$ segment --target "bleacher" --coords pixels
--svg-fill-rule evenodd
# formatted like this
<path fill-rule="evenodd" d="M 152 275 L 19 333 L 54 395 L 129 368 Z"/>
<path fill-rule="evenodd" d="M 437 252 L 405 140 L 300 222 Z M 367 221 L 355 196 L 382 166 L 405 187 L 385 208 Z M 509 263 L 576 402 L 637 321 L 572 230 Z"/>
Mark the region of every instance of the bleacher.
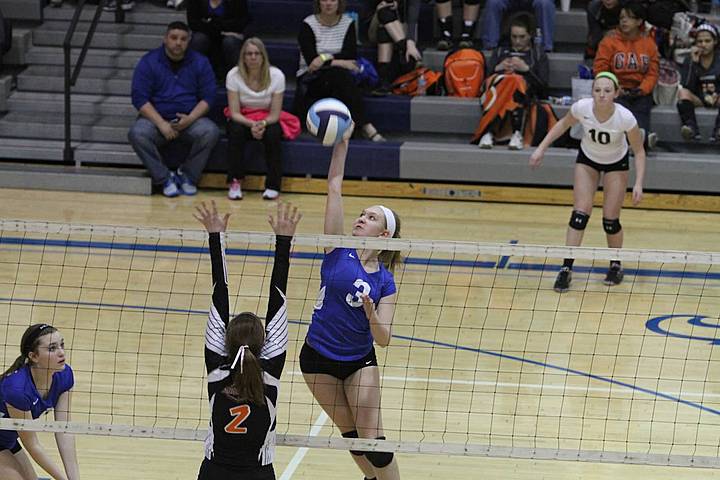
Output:
<path fill-rule="evenodd" d="M 40 0 L 0 0 L 0 6 L 9 18 L 16 19 L 15 45 L 4 61 L 17 67 L 16 88 L 11 90 L 11 77 L 0 78 L 0 108 L 6 111 L 0 119 L 0 186 L 42 187 L 52 176 L 54 188 L 150 193 L 150 181 L 127 141 L 127 130 L 137 114 L 130 102 L 130 85 L 134 64 L 147 50 L 160 45 L 165 26 L 172 20 L 185 20 L 185 12 L 175 12 L 153 2 L 139 2 L 123 24 L 116 24 L 112 13 L 103 13 L 72 97 L 75 166 L 63 165 L 63 64 L 62 43 L 75 6 L 69 3 L 60 8 L 40 7 Z M 570 187 L 575 150 L 552 148 L 540 170 L 532 171 L 526 166 L 530 151 L 512 152 L 501 146 L 486 152 L 468 143 L 480 116 L 478 101 L 439 97 L 367 97 L 368 117 L 390 141 L 380 144 L 362 140 L 352 141 L 346 172 L 349 178 L 452 183 Z M 647 190 L 720 193 L 720 161 L 713 151 L 674 153 L 685 147 L 680 139 L 678 120 L 674 107 L 655 107 L 651 120 L 661 139 L 661 149 L 650 156 L 646 184 Z M 295 40 L 298 25 L 311 9 L 310 0 L 251 0 L 252 30 L 266 41 L 272 63 L 284 70 L 289 84 L 285 100 L 286 108 L 291 104 L 299 52 Z M 581 49 L 586 35 L 585 12 L 580 4 L 574 10 L 557 13 L 556 52 L 550 54 L 551 69 L 550 86 L 554 93 L 569 94 L 570 78 L 582 59 Z M 287 176 L 325 176 L 330 152 L 305 134 L 296 141 L 284 143 L 284 169 Z M 424 5 L 421 18 L 421 40 L 427 65 L 439 69 L 445 54 L 432 49 L 432 6 Z M 225 172 L 225 139 L 212 153 L 206 172 Z M 79 48 L 86 34 L 95 6 L 86 6 L 72 44 Z M 703 132 L 708 132 L 714 123 L 714 112 L 698 110 L 698 118 Z M 225 103 L 225 92 L 220 90 L 211 117 L 222 124 L 221 110 Z M 265 162 L 255 157 L 249 171 L 263 172 Z M 165 153 L 176 160 L 182 157 L 181 149 L 170 149 Z M 374 59 L 374 49 L 362 47 L 362 55 Z M 360 0 L 351 0 L 347 9 L 359 10 Z M 568 107 L 557 107 L 558 114 L 563 114 Z M 80 48 L 73 50 L 74 62 Z"/>

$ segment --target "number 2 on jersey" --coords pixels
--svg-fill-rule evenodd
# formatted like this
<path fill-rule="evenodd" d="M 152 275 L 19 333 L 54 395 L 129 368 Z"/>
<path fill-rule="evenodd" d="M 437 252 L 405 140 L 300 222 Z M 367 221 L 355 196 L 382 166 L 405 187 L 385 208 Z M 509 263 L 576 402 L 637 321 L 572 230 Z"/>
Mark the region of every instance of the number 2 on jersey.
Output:
<path fill-rule="evenodd" d="M 226 433 L 237 434 L 243 434 L 247 433 L 247 427 L 239 427 L 249 416 L 251 411 L 249 405 L 241 405 L 232 408 L 228 411 L 234 418 L 226 425 L 224 429 Z"/>

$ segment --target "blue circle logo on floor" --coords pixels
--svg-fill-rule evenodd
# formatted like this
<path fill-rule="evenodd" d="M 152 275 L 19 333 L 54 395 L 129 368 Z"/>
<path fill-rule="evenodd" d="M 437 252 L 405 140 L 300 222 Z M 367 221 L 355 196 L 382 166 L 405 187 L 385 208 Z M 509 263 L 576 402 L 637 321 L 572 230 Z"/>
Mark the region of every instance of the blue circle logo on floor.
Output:
<path fill-rule="evenodd" d="M 647 329 L 661 335 L 678 338 L 707 342 L 713 345 L 720 344 L 720 338 L 717 337 L 717 329 L 720 329 L 720 325 L 716 319 L 711 323 L 706 321 L 709 317 L 703 315 L 689 314 L 675 314 L 673 315 L 666 315 L 653 318 L 646 322 Z M 680 329 L 677 322 L 667 322 L 672 320 L 686 318 L 688 320 L 683 324 L 690 325 L 688 329 Z M 697 327 L 715 330 L 705 330 L 706 335 L 702 334 L 694 328 Z M 683 333 L 682 330 L 686 330 L 692 333 Z M 661 325 L 664 321 L 667 328 Z M 667 325 L 672 323 L 672 326 Z"/>

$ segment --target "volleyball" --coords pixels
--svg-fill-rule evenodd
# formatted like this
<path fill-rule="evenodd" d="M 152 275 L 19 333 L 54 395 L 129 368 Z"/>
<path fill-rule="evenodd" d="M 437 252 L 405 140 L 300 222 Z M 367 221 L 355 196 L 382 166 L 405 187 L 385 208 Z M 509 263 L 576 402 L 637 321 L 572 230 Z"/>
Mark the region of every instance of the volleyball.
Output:
<path fill-rule="evenodd" d="M 342 102 L 333 98 L 326 98 L 317 101 L 309 108 L 306 119 L 307 130 L 313 135 L 317 137 L 324 146 L 331 146 L 339 143 L 342 139 L 344 134 L 351 124 L 352 120 L 350 112 L 346 105 Z"/>

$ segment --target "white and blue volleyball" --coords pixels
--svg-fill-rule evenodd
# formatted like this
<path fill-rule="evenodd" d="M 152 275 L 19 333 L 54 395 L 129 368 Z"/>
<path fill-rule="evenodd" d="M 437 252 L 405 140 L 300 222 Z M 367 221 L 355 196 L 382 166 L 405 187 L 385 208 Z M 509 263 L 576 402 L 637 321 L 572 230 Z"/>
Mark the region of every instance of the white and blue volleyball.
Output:
<path fill-rule="evenodd" d="M 326 98 L 317 101 L 309 108 L 306 119 L 307 130 L 313 135 L 317 137 L 324 146 L 332 146 L 338 143 L 342 140 L 344 134 L 351 124 L 352 120 L 350 112 L 346 105 L 342 102 L 333 98 Z"/>

